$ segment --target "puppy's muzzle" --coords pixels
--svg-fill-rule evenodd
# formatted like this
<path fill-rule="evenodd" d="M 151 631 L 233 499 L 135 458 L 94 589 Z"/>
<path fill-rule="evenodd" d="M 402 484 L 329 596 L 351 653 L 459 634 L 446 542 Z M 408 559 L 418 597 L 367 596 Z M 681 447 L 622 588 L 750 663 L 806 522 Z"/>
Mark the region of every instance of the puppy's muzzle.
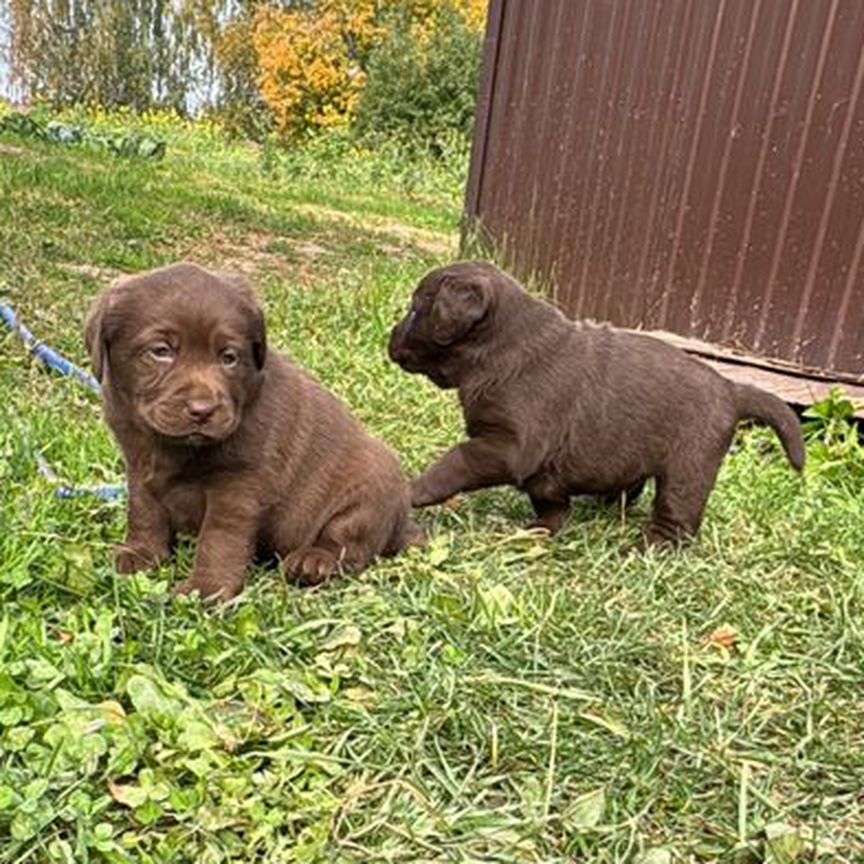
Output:
<path fill-rule="evenodd" d="M 388 353 L 391 360 L 401 366 L 408 358 L 410 353 L 405 346 L 404 321 L 393 328 L 388 345 Z"/>
<path fill-rule="evenodd" d="M 219 407 L 219 403 L 215 400 L 201 399 L 197 399 L 188 401 L 185 406 L 186 413 L 192 423 L 198 426 L 204 426 L 213 416 Z"/>
<path fill-rule="evenodd" d="M 418 313 L 412 309 L 392 330 L 388 348 L 390 359 L 408 371 L 417 371 L 409 368 L 416 355 L 408 346 L 409 337 L 418 319 Z"/>

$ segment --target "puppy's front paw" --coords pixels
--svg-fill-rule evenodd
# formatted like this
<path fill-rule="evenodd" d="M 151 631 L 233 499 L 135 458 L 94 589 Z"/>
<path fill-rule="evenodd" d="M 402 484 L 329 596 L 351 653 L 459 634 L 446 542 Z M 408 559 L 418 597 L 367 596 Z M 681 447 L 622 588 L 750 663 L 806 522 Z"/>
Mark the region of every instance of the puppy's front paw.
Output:
<path fill-rule="evenodd" d="M 338 561 L 335 555 L 327 549 L 312 546 L 300 549 L 290 554 L 285 560 L 284 566 L 286 574 L 289 578 L 304 586 L 312 586 L 320 584 L 335 574 L 338 568 Z"/>
<path fill-rule="evenodd" d="M 154 568 L 167 558 L 167 552 L 153 549 L 143 544 L 122 544 L 114 547 L 114 556 L 116 571 L 121 574 L 127 575 Z"/>
<path fill-rule="evenodd" d="M 419 525 L 413 521 L 409 520 L 404 530 L 403 541 L 404 548 L 424 548 L 428 542 L 428 538 L 424 529 Z"/>
<path fill-rule="evenodd" d="M 423 475 L 414 478 L 409 481 L 409 487 L 411 504 L 412 508 L 419 508 L 427 506 L 431 503 L 432 499 L 426 487 L 426 483 Z"/>
<path fill-rule="evenodd" d="M 215 578 L 194 575 L 178 585 L 172 592 L 176 595 L 185 596 L 198 593 L 201 599 L 210 602 L 224 602 L 232 599 L 241 593 L 244 583 L 236 581 L 233 582 Z"/>

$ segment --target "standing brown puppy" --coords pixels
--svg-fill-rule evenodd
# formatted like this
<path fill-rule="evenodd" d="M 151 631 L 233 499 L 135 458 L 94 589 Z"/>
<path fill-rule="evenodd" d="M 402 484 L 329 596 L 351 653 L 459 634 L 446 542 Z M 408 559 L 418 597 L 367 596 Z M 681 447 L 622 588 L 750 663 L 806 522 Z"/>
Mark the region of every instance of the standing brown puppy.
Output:
<path fill-rule="evenodd" d="M 104 415 L 126 459 L 129 492 L 127 540 L 116 552 L 117 569 L 124 574 L 150 567 L 166 559 L 177 531 L 199 536 L 193 573 L 177 590 L 226 599 L 241 592 L 252 555 L 261 548 L 284 558 L 287 573 L 305 583 L 317 583 L 339 570 L 359 572 L 376 556 L 396 554 L 412 539 L 408 491 L 394 453 L 368 434 L 341 403 L 283 355 L 267 350 L 264 317 L 251 290 L 241 279 L 181 263 L 122 280 L 97 299 L 88 319 L 85 336 L 93 367 L 103 386 Z"/>
<path fill-rule="evenodd" d="M 588 493 L 637 495 L 648 478 L 656 478 L 657 490 L 647 540 L 651 543 L 680 541 L 696 533 L 719 468 L 740 419 L 755 419 L 775 429 L 794 468 L 801 470 L 806 456 L 797 416 L 779 398 L 753 387 L 734 384 L 682 351 L 649 336 L 569 320 L 550 305 L 529 295 L 516 281 L 487 262 L 460 262 L 429 272 L 414 293 L 409 313 L 391 332 L 389 356 L 406 371 L 425 374 L 440 388 L 458 388 L 469 439 L 453 448 L 411 484 L 413 506 L 437 504 L 460 492 L 509 483 L 528 494 L 539 520 L 534 524 L 555 533 L 567 518 L 570 495 Z"/>

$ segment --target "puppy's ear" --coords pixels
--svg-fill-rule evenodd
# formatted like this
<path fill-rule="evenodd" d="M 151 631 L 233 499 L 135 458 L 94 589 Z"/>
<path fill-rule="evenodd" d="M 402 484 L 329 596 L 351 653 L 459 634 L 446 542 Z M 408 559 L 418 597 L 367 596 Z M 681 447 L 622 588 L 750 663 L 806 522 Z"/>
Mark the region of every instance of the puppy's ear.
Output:
<path fill-rule="evenodd" d="M 251 337 L 253 358 L 257 369 L 260 371 L 263 367 L 266 359 L 267 349 L 266 328 L 264 316 L 262 309 L 256 303 L 253 313 L 252 333 Z"/>
<path fill-rule="evenodd" d="M 217 271 L 216 275 L 241 295 L 245 302 L 247 315 L 250 323 L 249 331 L 254 363 L 258 370 L 262 369 L 266 360 L 267 348 L 266 325 L 262 308 L 254 290 L 244 277 L 237 273 L 226 271 Z"/>
<path fill-rule="evenodd" d="M 92 303 L 85 322 L 84 335 L 85 346 L 89 354 L 91 366 L 98 381 L 102 382 L 108 359 L 108 348 L 111 330 L 108 319 L 110 311 L 116 299 L 117 282 L 96 298 Z"/>
<path fill-rule="evenodd" d="M 486 315 L 490 300 L 490 290 L 484 282 L 478 280 L 469 282 L 463 281 L 445 282 L 439 290 L 433 304 L 430 314 L 433 342 L 443 346 L 450 345 L 465 334 Z"/>

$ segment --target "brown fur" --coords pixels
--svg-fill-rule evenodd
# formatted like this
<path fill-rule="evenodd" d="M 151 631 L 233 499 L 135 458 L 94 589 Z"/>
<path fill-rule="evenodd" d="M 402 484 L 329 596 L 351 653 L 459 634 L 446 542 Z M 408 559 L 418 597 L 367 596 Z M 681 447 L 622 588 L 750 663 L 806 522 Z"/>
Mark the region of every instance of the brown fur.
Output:
<path fill-rule="evenodd" d="M 117 570 L 126 574 L 165 561 L 178 531 L 199 537 L 193 573 L 177 590 L 227 600 L 242 591 L 248 564 L 257 549 L 282 557 L 289 575 L 305 583 L 317 583 L 339 570 L 358 572 L 376 556 L 395 554 L 413 539 L 407 488 L 394 453 L 366 432 L 341 403 L 283 355 L 267 350 L 264 317 L 250 288 L 239 278 L 182 263 L 122 280 L 97 299 L 87 322 L 85 338 L 94 368 L 103 385 L 104 415 L 126 459 L 129 492 L 127 540 L 116 552 Z"/>
<path fill-rule="evenodd" d="M 409 314 L 393 329 L 388 353 L 406 371 L 425 374 L 441 388 L 457 388 L 469 437 L 411 483 L 413 506 L 420 507 L 442 502 L 457 493 L 509 483 L 528 494 L 539 519 L 534 524 L 555 533 L 567 518 L 572 494 L 596 494 L 633 499 L 652 476 L 658 485 L 647 542 L 677 542 L 696 534 L 712 487 L 739 420 L 751 418 L 774 427 L 793 466 L 800 471 L 806 458 L 799 424 L 792 410 L 775 396 L 750 386 L 736 385 L 680 350 L 650 336 L 568 320 L 554 307 L 529 295 L 515 280 L 488 263 L 459 262 L 427 274 L 414 293 Z"/>

